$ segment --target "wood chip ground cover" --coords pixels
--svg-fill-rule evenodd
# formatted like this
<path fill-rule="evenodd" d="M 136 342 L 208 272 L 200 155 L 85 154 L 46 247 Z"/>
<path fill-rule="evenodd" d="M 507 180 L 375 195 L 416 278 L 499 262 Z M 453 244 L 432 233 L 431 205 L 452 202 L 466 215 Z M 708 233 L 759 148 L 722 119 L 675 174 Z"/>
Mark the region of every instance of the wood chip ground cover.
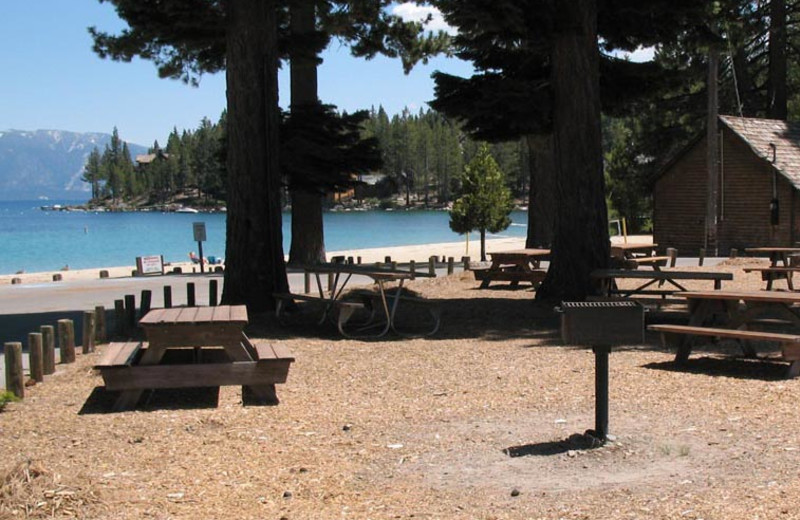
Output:
<path fill-rule="evenodd" d="M 410 288 L 426 297 L 439 299 L 443 308 L 442 329 L 431 339 L 344 340 L 332 330 L 303 323 L 280 326 L 266 316 L 253 317 L 248 335 L 286 344 L 297 356 L 286 384 L 277 386 L 281 404 L 273 407 L 242 406 L 240 388 L 222 387 L 220 391 L 157 395 L 135 412 L 109 413 L 110 398 L 91 366 L 99 353 L 81 356 L 74 365 L 59 365 L 57 373 L 28 391 L 25 401 L 11 404 L 0 417 L 0 518 L 174 519 L 225 518 L 255 519 L 404 518 L 519 519 L 528 518 L 632 518 L 745 519 L 800 518 L 800 422 L 797 411 L 800 380 L 781 380 L 786 363 L 742 360 L 733 344 L 698 349 L 687 368 L 676 367 L 654 335 L 644 345 L 620 349 L 611 354 L 610 423 L 615 440 L 600 448 L 587 448 L 582 434 L 594 424 L 594 361 L 590 350 L 560 344 L 553 310 L 534 304 L 531 289 L 511 290 L 503 286 L 482 291 L 468 274 L 413 282 Z M 763 288 L 758 273 L 744 274 L 740 268 L 762 260 L 736 259 L 714 268 L 735 273 L 724 288 Z M 764 346 L 759 353 L 777 353 Z"/>

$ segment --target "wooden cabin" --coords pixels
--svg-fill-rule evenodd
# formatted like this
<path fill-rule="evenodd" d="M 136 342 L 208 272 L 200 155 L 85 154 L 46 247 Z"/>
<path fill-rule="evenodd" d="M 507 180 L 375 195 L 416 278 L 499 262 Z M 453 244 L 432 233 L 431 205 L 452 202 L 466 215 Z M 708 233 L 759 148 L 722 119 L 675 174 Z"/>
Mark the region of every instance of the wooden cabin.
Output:
<path fill-rule="evenodd" d="M 748 247 L 769 246 L 796 246 L 800 238 L 800 124 L 777 120 L 719 116 L 719 190 L 717 202 L 717 250 L 719 255 L 727 255 L 733 247 L 740 250 Z M 693 141 L 663 168 L 654 180 L 653 227 L 654 241 L 665 247 L 676 247 L 681 255 L 695 255 L 703 247 L 709 255 L 713 254 L 714 244 L 707 244 L 706 233 L 707 194 L 708 187 L 707 138 L 704 133 Z"/>

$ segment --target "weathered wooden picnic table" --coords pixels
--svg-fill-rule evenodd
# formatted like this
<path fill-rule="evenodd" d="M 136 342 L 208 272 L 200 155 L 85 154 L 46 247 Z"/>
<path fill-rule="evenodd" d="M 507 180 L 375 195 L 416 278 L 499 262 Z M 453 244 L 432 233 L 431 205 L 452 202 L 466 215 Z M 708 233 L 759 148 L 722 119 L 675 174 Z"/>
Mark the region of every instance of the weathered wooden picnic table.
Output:
<path fill-rule="evenodd" d="M 135 407 L 144 389 L 204 387 L 227 385 L 242 385 L 243 389 L 265 403 L 278 404 L 275 385 L 286 381 L 290 364 L 295 360 L 285 347 L 263 343 L 252 343 L 242 330 L 248 321 L 246 306 L 240 306 L 189 307 L 152 310 L 139 321 L 147 337 L 147 342 L 134 342 L 110 343 L 95 368 L 101 371 L 107 389 L 122 391 L 114 406 L 115 411 Z M 163 363 L 166 353 L 180 349 L 180 362 L 167 364 Z"/>
<path fill-rule="evenodd" d="M 402 336 L 425 336 L 434 334 L 439 330 L 441 311 L 437 301 L 419 297 L 403 295 L 404 281 L 419 277 L 434 277 L 434 275 L 366 265 L 335 262 L 331 263 L 309 265 L 304 267 L 305 272 L 314 274 L 319 295 L 315 296 L 286 293 L 272 294 L 277 300 L 276 315 L 279 319 L 285 309 L 285 303 L 291 301 L 319 302 L 322 306 L 321 324 L 333 318 L 341 334 L 346 337 L 368 337 L 377 338 L 385 335 L 391 330 Z M 396 315 L 401 302 L 405 305 L 416 305 L 426 308 L 430 316 L 431 327 L 421 334 L 400 330 L 396 327 Z M 379 290 L 373 293 L 357 292 L 357 301 L 352 299 L 344 299 L 346 286 L 354 276 L 361 276 L 372 280 Z M 362 322 L 348 326 L 349 319 L 357 310 L 369 308 L 370 313 L 369 318 Z M 323 288 L 322 275 L 332 275 L 331 285 L 327 293 Z M 398 283 L 393 289 L 387 285 L 393 282 Z M 377 329 L 376 333 L 366 332 Z"/>
<path fill-rule="evenodd" d="M 792 276 L 794 272 L 800 271 L 800 267 L 791 265 L 790 258 L 794 255 L 800 254 L 800 248 L 792 247 L 757 247 L 753 248 L 746 248 L 744 251 L 750 254 L 759 255 L 766 254 L 770 257 L 770 267 L 760 267 L 744 268 L 744 272 L 761 272 L 762 280 L 767 282 L 766 290 L 772 290 L 774 281 L 780 279 L 786 279 L 789 290 L 794 290 L 793 285 Z"/>
<path fill-rule="evenodd" d="M 756 352 L 750 341 L 771 341 L 779 343 L 784 360 L 790 361 L 787 377 L 800 376 L 800 306 L 800 294 L 783 292 L 745 291 L 717 291 L 695 291 L 676 293 L 677 297 L 687 298 L 690 316 L 688 325 L 657 324 L 648 326 L 649 330 L 661 332 L 665 343 L 672 343 L 677 346 L 676 362 L 685 363 L 690 355 L 694 341 L 701 336 L 721 337 L 739 340 L 743 353 L 749 357 L 756 357 Z M 751 330 L 752 326 L 765 320 L 785 325 L 787 333 L 780 333 Z"/>
<path fill-rule="evenodd" d="M 540 268 L 540 261 L 550 255 L 550 249 L 529 248 L 509 251 L 490 252 L 491 264 L 488 269 L 473 269 L 475 278 L 482 281 L 480 288 L 488 288 L 493 281 L 510 281 L 512 287 L 517 287 L 520 281 L 528 281 L 536 288 L 546 276 L 546 270 Z"/>
<path fill-rule="evenodd" d="M 721 289 L 722 281 L 729 281 L 733 279 L 732 273 L 720 272 L 680 271 L 671 269 L 661 270 L 600 269 L 592 272 L 591 277 L 599 282 L 602 295 L 629 297 L 637 295 L 658 295 L 665 297 L 680 291 L 689 290 L 678 281 L 696 281 L 700 280 L 711 281 L 715 290 Z M 635 279 L 641 284 L 634 288 L 619 289 L 617 281 L 621 279 Z M 650 288 L 655 284 L 659 284 L 657 289 Z M 666 288 L 661 287 L 668 284 Z"/>

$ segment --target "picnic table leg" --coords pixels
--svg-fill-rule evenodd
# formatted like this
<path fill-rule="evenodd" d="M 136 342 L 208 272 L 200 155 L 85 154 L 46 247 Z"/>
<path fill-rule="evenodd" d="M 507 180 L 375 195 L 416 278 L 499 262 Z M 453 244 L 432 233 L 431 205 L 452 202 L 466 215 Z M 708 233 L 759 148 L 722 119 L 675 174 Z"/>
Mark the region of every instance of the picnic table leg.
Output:
<path fill-rule="evenodd" d="M 254 400 L 259 404 L 268 405 L 275 405 L 279 404 L 279 400 L 277 396 L 275 384 L 267 384 L 265 385 L 258 385 L 242 386 L 242 394 L 243 402 Z"/>

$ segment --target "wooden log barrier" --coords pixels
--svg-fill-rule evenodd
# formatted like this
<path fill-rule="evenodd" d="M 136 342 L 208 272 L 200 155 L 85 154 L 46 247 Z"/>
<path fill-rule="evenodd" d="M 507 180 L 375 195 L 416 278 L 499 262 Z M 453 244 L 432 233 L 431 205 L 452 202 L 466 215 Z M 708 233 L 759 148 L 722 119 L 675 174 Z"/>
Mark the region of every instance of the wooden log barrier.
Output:
<path fill-rule="evenodd" d="M 218 282 L 215 278 L 209 281 L 209 306 L 217 306 L 218 302 Z"/>
<path fill-rule="evenodd" d="M 73 321 L 69 319 L 62 319 L 57 321 L 58 329 L 58 339 L 60 351 L 60 358 L 62 363 L 74 363 L 76 354 L 75 351 L 74 326 Z"/>
<path fill-rule="evenodd" d="M 391 256 L 386 255 L 384 259 L 384 263 L 389 264 L 393 263 L 392 262 L 392 260 Z"/>
<path fill-rule="evenodd" d="M 24 398 L 24 377 L 22 355 L 22 344 L 19 342 L 9 342 L 4 344 L 5 382 L 6 390 L 12 393 L 20 399 Z"/>
<path fill-rule="evenodd" d="M 163 288 L 163 292 L 164 308 L 171 308 L 172 306 L 172 290 L 171 286 L 164 286 Z"/>
<path fill-rule="evenodd" d="M 42 334 L 40 333 L 33 332 L 28 334 L 29 369 L 31 377 L 35 382 L 39 383 L 44 381 L 43 355 Z"/>
<path fill-rule="evenodd" d="M 119 299 L 114 301 L 114 314 L 115 336 L 119 338 L 125 336 L 125 329 L 124 325 L 125 321 L 124 300 Z"/>
<path fill-rule="evenodd" d="M 195 284 L 192 282 L 187 282 L 187 307 L 195 307 L 196 305 Z"/>
<path fill-rule="evenodd" d="M 136 310 L 135 295 L 125 295 L 124 298 L 125 306 L 124 329 L 125 331 L 124 335 L 128 337 L 132 336 L 134 334 L 136 327 Z"/>
<path fill-rule="evenodd" d="M 462 262 L 463 270 L 466 271 L 470 271 L 471 269 L 471 258 L 468 256 L 463 256 L 462 258 Z"/>
<path fill-rule="evenodd" d="M 84 311 L 83 315 L 82 330 L 82 353 L 87 354 L 95 351 L 95 315 L 94 311 Z"/>
<path fill-rule="evenodd" d="M 40 327 L 41 335 L 42 333 L 43 356 L 43 371 L 46 376 L 55 373 L 55 333 L 53 325 L 44 325 Z"/>
<path fill-rule="evenodd" d="M 106 323 L 106 314 L 104 306 L 96 306 L 94 311 L 95 317 L 95 339 L 96 343 L 105 343 L 107 338 Z"/>
<path fill-rule="evenodd" d="M 451 276 L 454 272 L 454 257 L 448 257 L 447 262 L 447 274 Z"/>
<path fill-rule="evenodd" d="M 431 276 L 435 276 L 435 273 L 437 258 L 436 256 L 430 256 L 429 259 L 429 273 Z"/>

